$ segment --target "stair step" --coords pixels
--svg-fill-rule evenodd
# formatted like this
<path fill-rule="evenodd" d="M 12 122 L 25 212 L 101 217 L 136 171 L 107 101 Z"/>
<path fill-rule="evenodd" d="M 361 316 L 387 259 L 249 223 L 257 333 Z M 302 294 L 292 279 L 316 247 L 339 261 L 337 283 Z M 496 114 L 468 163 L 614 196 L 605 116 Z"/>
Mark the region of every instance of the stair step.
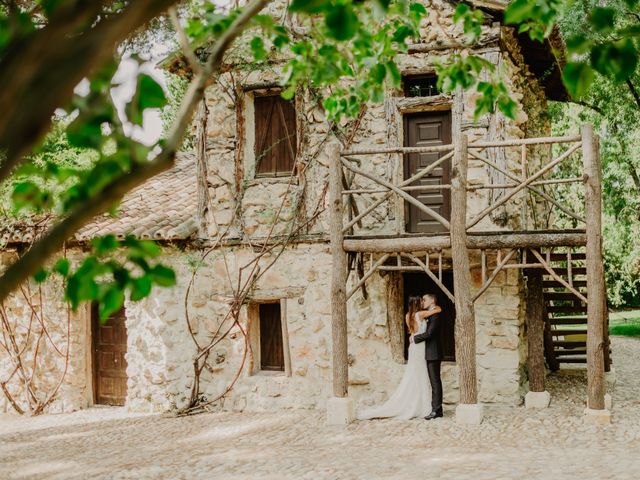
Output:
<path fill-rule="evenodd" d="M 587 325 L 587 316 L 567 316 L 565 317 L 550 317 L 549 322 L 554 325 Z"/>
<path fill-rule="evenodd" d="M 560 358 L 570 356 L 568 357 L 573 357 L 577 355 L 586 355 L 586 347 L 584 348 L 565 349 L 559 350 L 554 350 L 555 357 L 558 359 Z"/>
<path fill-rule="evenodd" d="M 550 256 L 551 261 L 555 262 L 558 261 L 567 261 L 567 257 L 566 253 L 552 253 Z M 582 261 L 586 260 L 586 253 L 578 252 L 580 253 L 572 253 L 571 256 L 572 261 L 576 261 L 578 260 Z M 546 259 L 545 255 L 542 256 Z"/>
<path fill-rule="evenodd" d="M 567 288 L 559 282 L 555 280 L 544 280 L 543 283 L 543 287 L 544 289 L 553 288 Z M 579 288 L 586 287 L 587 285 L 587 281 L 585 280 L 574 280 L 573 283 L 574 288 Z"/>
<path fill-rule="evenodd" d="M 587 363 L 586 356 L 584 357 L 577 357 L 571 358 L 557 359 L 558 363 Z"/>
<path fill-rule="evenodd" d="M 556 347 L 561 347 L 573 349 L 576 347 L 585 347 L 586 349 L 586 340 L 575 340 L 569 341 L 561 340 L 563 341 L 555 340 L 553 342 L 553 346 Z"/>
<path fill-rule="evenodd" d="M 547 306 L 546 309 L 548 313 L 587 313 L 587 306 L 583 304 L 584 305 L 562 306 Z"/>
<path fill-rule="evenodd" d="M 585 329 L 551 329 L 550 331 L 552 336 L 558 336 L 573 335 L 578 334 L 583 335 L 587 334 L 587 330 Z"/>
<path fill-rule="evenodd" d="M 586 275 L 586 267 L 573 267 L 572 270 L 572 274 L 573 276 L 578 275 Z M 555 268 L 555 266 L 553 269 L 556 274 L 562 276 L 567 276 L 568 274 L 568 268 L 562 267 Z M 543 274 L 548 276 L 548 272 L 545 270 Z"/>
<path fill-rule="evenodd" d="M 560 300 L 581 301 L 574 293 L 565 291 L 566 292 L 544 292 L 544 298 L 547 300 Z M 585 295 L 586 298 L 586 294 Z"/>

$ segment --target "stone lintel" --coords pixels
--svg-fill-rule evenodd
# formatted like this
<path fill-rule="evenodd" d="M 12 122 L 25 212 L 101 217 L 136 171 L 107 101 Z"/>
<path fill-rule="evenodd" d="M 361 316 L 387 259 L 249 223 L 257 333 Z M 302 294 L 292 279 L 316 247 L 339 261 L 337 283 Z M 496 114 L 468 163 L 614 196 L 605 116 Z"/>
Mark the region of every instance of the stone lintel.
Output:
<path fill-rule="evenodd" d="M 549 407 L 551 396 L 548 391 L 537 392 L 529 391 L 525 396 L 525 409 L 544 409 Z"/>
<path fill-rule="evenodd" d="M 332 425 L 341 425 L 345 426 L 352 422 L 355 418 L 355 403 L 353 399 L 348 397 L 333 397 L 328 399 L 327 404 L 327 424 Z"/>
<path fill-rule="evenodd" d="M 480 403 L 476 404 L 459 404 L 456 408 L 456 422 L 460 424 L 475 425 L 480 425 L 483 419 L 483 405 Z"/>

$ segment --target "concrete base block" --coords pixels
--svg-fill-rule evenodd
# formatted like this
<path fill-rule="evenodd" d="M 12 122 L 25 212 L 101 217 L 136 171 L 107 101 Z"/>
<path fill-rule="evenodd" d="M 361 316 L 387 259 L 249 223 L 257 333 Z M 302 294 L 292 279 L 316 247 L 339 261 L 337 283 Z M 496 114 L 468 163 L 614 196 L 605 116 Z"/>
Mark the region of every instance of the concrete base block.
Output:
<path fill-rule="evenodd" d="M 529 391 L 525 396 L 525 408 L 530 409 L 544 409 L 549 407 L 551 396 L 548 391 L 539 392 L 535 392 Z"/>
<path fill-rule="evenodd" d="M 610 424 L 611 420 L 611 414 L 610 410 L 606 409 L 602 410 L 597 410 L 586 408 L 584 411 L 584 415 L 583 420 L 585 424 L 594 425 L 606 425 Z"/>
<path fill-rule="evenodd" d="M 341 398 L 339 397 L 333 397 L 328 399 L 327 404 L 327 423 L 330 425 L 347 425 L 355 420 L 355 403 L 353 399 L 348 397 Z"/>
<path fill-rule="evenodd" d="M 480 425 L 483 419 L 483 405 L 479 403 L 477 404 L 459 404 L 456 408 L 456 422 L 460 424 L 475 425 Z"/>

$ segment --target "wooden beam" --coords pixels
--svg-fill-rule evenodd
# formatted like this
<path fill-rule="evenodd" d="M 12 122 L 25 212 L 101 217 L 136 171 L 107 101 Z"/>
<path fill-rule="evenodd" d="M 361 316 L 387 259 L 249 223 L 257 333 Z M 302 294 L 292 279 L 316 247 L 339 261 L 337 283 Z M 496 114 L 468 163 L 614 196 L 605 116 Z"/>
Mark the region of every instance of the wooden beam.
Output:
<path fill-rule="evenodd" d="M 551 276 L 579 299 L 584 302 L 588 304 L 588 299 L 574 287 L 567 282 L 553 269 L 549 263 L 549 257 L 545 260 L 540 253 L 536 250 L 531 250 L 531 253 L 535 256 L 539 263 L 543 265 L 543 266 Z"/>
<path fill-rule="evenodd" d="M 329 204 L 330 216 L 330 240 L 332 260 L 331 300 L 333 376 L 333 393 L 335 397 L 346 397 L 348 393 L 348 369 L 346 288 L 347 278 L 347 254 L 343 248 L 343 218 L 342 191 L 342 164 L 340 156 L 340 146 L 336 143 L 331 143 L 328 147 L 330 176 L 329 180 L 330 200 Z"/>
<path fill-rule="evenodd" d="M 574 233 L 569 232 L 545 233 L 509 233 L 502 234 L 468 234 L 466 242 L 469 249 L 500 249 L 527 248 L 561 246 L 584 246 L 586 242 L 586 234 L 578 232 Z M 451 248 L 450 238 L 445 236 L 421 237 L 369 238 L 348 238 L 344 240 L 344 249 L 349 252 L 393 253 L 398 252 L 411 252 L 434 251 Z"/>
<path fill-rule="evenodd" d="M 347 294 L 346 300 L 349 300 L 361 286 L 365 283 L 367 279 L 371 277 L 382 264 L 389 258 L 390 254 L 385 254 L 373 264 L 373 261 L 370 268 L 357 283 Z"/>
<path fill-rule="evenodd" d="M 490 286 L 493 282 L 497 276 L 503 269 L 512 257 L 517 250 L 513 249 L 506 255 L 504 259 L 500 259 L 500 256 L 498 255 L 498 263 L 488 280 L 484 282 L 482 286 L 476 294 L 474 295 L 473 299 L 474 303 Z M 501 252 L 498 250 L 498 254 Z"/>
<path fill-rule="evenodd" d="M 583 151 L 584 172 L 587 176 L 585 197 L 585 210 L 588 220 L 586 224 L 587 239 L 586 254 L 587 280 L 587 295 L 590 300 L 587 307 L 588 324 L 587 347 L 588 408 L 599 410 L 604 409 L 604 350 L 605 346 L 604 335 L 605 314 L 604 309 L 605 299 L 604 277 L 602 251 L 602 225 L 601 178 L 598 137 L 594 134 L 592 125 L 585 124 L 581 127 Z"/>
<path fill-rule="evenodd" d="M 527 188 L 543 198 L 547 201 L 566 214 L 579 221 L 585 223 L 585 219 L 561 204 L 548 194 L 539 188 L 532 186 L 537 182 L 532 182 Z M 468 153 L 474 158 L 480 161 L 502 173 L 508 178 L 517 182 L 521 180 L 513 174 L 480 155 L 473 152 Z"/>
<path fill-rule="evenodd" d="M 407 186 L 423 177 L 453 156 L 453 152 L 448 153 L 411 177 L 398 184 L 398 187 L 403 187 Z M 361 213 L 353 219 L 344 227 L 343 232 L 345 232 L 376 208 L 393 195 L 393 193 L 390 189 L 387 194 L 374 202 Z"/>
<path fill-rule="evenodd" d="M 404 303 L 402 274 L 398 272 L 391 272 L 387 277 L 387 323 L 391 352 L 393 360 L 397 363 L 404 363 Z"/>
<path fill-rule="evenodd" d="M 557 158 L 546 165 L 537 172 L 521 183 L 515 188 L 510 191 L 507 195 L 494 204 L 489 206 L 481 212 L 467 224 L 467 228 L 471 228 L 474 226 L 490 213 L 504 204 L 517 194 L 517 193 L 526 188 L 533 182 L 569 157 L 579 149 L 580 145 L 578 144 L 571 147 Z"/>
<path fill-rule="evenodd" d="M 344 157 L 351 156 L 356 156 L 376 154 L 384 154 L 401 153 L 405 154 L 416 153 L 424 153 L 447 152 L 451 151 L 454 145 L 448 144 L 446 145 L 438 145 L 426 147 L 387 147 L 379 148 L 357 149 L 344 151 L 341 155 Z"/>
<path fill-rule="evenodd" d="M 451 227 L 450 231 L 454 281 L 456 318 L 455 327 L 455 345 L 459 374 L 460 404 L 478 404 L 476 364 L 476 332 L 474 308 L 471 290 L 471 280 L 469 256 L 467 248 L 466 220 L 467 212 L 467 195 L 466 190 L 468 159 L 467 146 L 467 136 L 458 131 L 454 139 L 456 147 L 452 172 L 451 219 Z"/>
<path fill-rule="evenodd" d="M 529 390 L 533 392 L 545 392 L 544 340 L 544 330 L 545 326 L 544 309 L 544 301 L 542 283 L 543 279 L 541 270 L 534 269 L 527 272 L 526 319 L 528 354 L 527 365 L 529 381 Z"/>
<path fill-rule="evenodd" d="M 562 143 L 573 143 L 580 142 L 582 136 L 563 136 L 559 137 L 544 137 L 534 138 L 516 139 L 500 141 L 485 141 L 473 142 L 467 147 L 470 149 L 481 149 L 499 147 L 505 147 L 527 145 L 534 145 Z"/>
<path fill-rule="evenodd" d="M 382 178 L 376 176 L 350 164 L 348 160 L 343 160 L 342 163 L 344 167 L 376 183 L 388 188 L 408 202 L 443 225 L 447 229 L 449 229 L 449 221 L 448 221 L 434 210 L 430 208 L 392 183 Z"/>

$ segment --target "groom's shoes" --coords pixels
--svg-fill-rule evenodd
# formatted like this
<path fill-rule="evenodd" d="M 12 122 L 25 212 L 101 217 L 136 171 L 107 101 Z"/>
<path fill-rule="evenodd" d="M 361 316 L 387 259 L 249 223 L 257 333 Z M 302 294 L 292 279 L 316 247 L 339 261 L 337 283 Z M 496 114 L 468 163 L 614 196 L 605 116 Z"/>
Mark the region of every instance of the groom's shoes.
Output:
<path fill-rule="evenodd" d="M 425 418 L 424 416 L 425 420 L 430 420 L 443 417 L 443 412 L 440 410 L 437 411 L 433 411 L 428 415 Z"/>

